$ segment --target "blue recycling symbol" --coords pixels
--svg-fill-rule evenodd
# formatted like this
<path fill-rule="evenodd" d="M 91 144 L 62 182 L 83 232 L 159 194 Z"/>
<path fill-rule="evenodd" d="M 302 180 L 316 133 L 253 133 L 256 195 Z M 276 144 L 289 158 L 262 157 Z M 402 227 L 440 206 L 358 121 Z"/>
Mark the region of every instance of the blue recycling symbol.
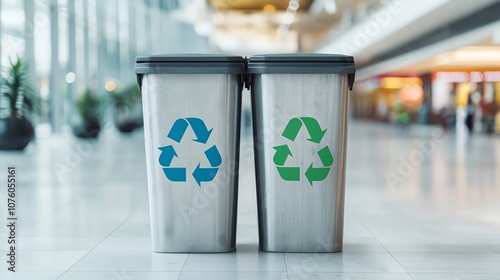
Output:
<path fill-rule="evenodd" d="M 188 127 L 191 126 L 196 137 L 193 141 L 202 144 L 206 144 L 210 136 L 213 129 L 208 130 L 203 120 L 196 118 L 179 118 L 174 123 L 167 136 L 167 137 L 176 142 L 180 143 Z M 211 167 L 201 167 L 201 163 L 199 163 L 193 172 L 192 175 L 200 187 L 202 182 L 209 182 L 213 180 L 217 174 L 220 166 L 222 162 L 222 158 L 216 145 L 214 145 L 207 149 L 204 153 Z M 158 160 L 161 166 L 163 166 L 163 170 L 167 179 L 173 182 L 186 182 L 187 172 L 186 167 L 171 167 L 174 157 L 180 158 L 172 145 L 157 148 L 161 151 L 161 153 Z"/>

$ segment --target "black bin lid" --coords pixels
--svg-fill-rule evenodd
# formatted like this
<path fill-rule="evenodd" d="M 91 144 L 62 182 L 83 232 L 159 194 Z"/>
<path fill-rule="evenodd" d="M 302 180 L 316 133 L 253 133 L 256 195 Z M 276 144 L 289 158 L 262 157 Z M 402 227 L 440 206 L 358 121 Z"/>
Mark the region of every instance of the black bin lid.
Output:
<path fill-rule="evenodd" d="M 168 54 L 166 55 L 138 56 L 136 59 L 135 73 L 138 74 L 220 74 L 245 74 L 245 60 L 243 57 L 237 56 L 213 54 Z"/>
<path fill-rule="evenodd" d="M 267 54 L 251 56 L 248 60 L 248 74 L 301 74 L 323 74 L 327 73 L 344 74 L 348 74 L 349 86 L 351 90 L 354 82 L 355 70 L 354 58 L 351 56 L 336 54 L 302 53 L 294 53 L 290 54 Z"/>

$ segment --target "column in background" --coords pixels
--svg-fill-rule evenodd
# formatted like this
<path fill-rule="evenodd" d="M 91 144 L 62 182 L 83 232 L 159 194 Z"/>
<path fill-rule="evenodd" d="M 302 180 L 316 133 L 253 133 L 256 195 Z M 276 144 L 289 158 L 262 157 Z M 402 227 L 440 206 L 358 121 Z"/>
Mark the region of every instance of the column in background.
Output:
<path fill-rule="evenodd" d="M 76 21 L 75 4 L 75 0 L 68 0 L 68 28 L 67 32 L 68 40 L 68 59 L 66 67 L 66 83 L 67 87 L 65 103 L 66 121 L 69 125 L 71 122 L 71 114 L 74 100 L 75 90 L 75 77 L 77 72 L 76 59 L 77 55 L 76 50 Z M 78 73 L 79 76 L 83 73 Z"/>
<path fill-rule="evenodd" d="M 50 122 L 53 134 L 61 131 L 63 120 L 63 107 L 60 83 L 61 83 L 61 68 L 59 62 L 59 41 L 58 18 L 58 4 L 57 0 L 50 0 L 50 31 L 51 49 L 50 88 L 49 92 L 50 114 Z"/>

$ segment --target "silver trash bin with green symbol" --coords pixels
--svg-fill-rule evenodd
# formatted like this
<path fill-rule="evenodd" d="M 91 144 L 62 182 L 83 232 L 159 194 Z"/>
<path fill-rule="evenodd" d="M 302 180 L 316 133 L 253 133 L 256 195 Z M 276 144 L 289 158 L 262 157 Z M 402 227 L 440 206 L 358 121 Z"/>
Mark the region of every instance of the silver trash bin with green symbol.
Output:
<path fill-rule="evenodd" d="M 162 55 L 160 56 L 141 56 L 137 58 L 135 70 L 142 93 L 144 112 L 144 123 L 151 231 L 153 251 L 160 252 L 229 252 L 235 250 L 236 232 L 238 171 L 241 99 L 242 84 L 245 71 L 245 60 L 238 56 L 212 55 Z"/>
<path fill-rule="evenodd" d="M 262 251 L 283 252 L 336 252 L 342 250 L 343 232 L 345 163 L 349 93 L 354 81 L 355 67 L 353 57 L 341 55 L 315 54 L 252 55 L 248 61 L 248 73 L 250 77 L 254 132 L 255 167 L 256 173 L 260 247 Z"/>

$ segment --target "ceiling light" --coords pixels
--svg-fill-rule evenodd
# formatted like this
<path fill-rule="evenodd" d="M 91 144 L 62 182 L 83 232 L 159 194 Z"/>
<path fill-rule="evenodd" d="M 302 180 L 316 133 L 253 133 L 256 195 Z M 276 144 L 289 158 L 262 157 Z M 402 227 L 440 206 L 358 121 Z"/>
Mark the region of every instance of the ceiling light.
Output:
<path fill-rule="evenodd" d="M 76 76 L 74 72 L 68 72 L 65 77 L 65 79 L 67 83 L 71 84 L 75 82 Z"/>
<path fill-rule="evenodd" d="M 105 90 L 109 92 L 111 92 L 115 90 L 116 88 L 116 83 L 114 81 L 110 80 L 105 83 Z"/>
<path fill-rule="evenodd" d="M 271 4 L 268 4 L 263 7 L 263 12 L 266 13 L 272 13 L 276 12 L 276 8 L 275 6 Z"/>

